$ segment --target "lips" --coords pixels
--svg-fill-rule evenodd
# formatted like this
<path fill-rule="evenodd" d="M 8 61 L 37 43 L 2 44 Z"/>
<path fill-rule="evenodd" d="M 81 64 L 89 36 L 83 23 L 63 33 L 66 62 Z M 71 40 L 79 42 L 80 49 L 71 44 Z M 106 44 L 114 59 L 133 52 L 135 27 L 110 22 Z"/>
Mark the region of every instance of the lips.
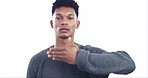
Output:
<path fill-rule="evenodd" d="M 69 28 L 60 28 L 59 31 L 63 33 L 67 33 L 69 30 Z"/>

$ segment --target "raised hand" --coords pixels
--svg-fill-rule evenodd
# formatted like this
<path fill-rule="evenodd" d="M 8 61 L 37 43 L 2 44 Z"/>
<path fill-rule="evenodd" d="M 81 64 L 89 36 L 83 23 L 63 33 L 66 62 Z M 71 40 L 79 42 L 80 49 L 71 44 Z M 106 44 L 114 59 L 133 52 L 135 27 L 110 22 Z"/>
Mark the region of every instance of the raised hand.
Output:
<path fill-rule="evenodd" d="M 50 49 L 49 52 L 47 52 L 49 58 L 53 58 L 51 59 L 55 60 L 63 61 L 70 64 L 76 64 L 77 57 L 77 53 L 79 49 L 77 45 L 73 43 L 75 42 L 72 42 L 71 37 L 69 37 L 66 42 L 66 45 L 62 47 L 55 47 Z"/>

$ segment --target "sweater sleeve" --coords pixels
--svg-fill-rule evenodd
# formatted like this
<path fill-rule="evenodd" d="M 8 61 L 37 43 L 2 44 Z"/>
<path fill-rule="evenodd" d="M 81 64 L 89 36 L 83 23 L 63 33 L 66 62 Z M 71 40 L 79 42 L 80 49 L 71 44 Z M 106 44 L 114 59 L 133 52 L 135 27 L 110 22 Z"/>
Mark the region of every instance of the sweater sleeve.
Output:
<path fill-rule="evenodd" d="M 103 75 L 112 73 L 117 74 L 128 74 L 134 71 L 135 69 L 135 64 L 131 57 L 125 52 L 123 51 L 111 52 L 107 52 L 99 48 L 97 48 L 89 46 L 84 46 L 84 48 L 80 48 L 78 53 L 77 60 L 77 65 L 79 69 L 90 73 L 93 74 L 99 75 Z"/>
<path fill-rule="evenodd" d="M 29 63 L 27 71 L 27 75 L 26 78 L 41 78 L 40 75 L 41 77 L 40 73 L 41 74 L 40 70 L 41 70 L 42 65 L 45 59 L 47 59 L 47 54 L 46 53 L 49 49 L 50 48 L 46 49 L 38 53 L 32 57 Z"/>
<path fill-rule="evenodd" d="M 35 62 L 33 57 L 30 61 L 29 66 L 28 64 L 27 74 L 26 78 L 37 78 L 37 73 L 36 66 L 34 62 Z"/>

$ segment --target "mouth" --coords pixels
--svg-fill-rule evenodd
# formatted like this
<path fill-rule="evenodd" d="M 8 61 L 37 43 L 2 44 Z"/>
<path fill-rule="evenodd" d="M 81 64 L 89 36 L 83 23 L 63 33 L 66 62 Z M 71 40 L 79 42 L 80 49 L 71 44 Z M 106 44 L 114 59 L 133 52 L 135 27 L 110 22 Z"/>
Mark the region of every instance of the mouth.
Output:
<path fill-rule="evenodd" d="M 67 28 L 60 28 L 59 31 L 63 33 L 66 33 L 71 29 Z"/>

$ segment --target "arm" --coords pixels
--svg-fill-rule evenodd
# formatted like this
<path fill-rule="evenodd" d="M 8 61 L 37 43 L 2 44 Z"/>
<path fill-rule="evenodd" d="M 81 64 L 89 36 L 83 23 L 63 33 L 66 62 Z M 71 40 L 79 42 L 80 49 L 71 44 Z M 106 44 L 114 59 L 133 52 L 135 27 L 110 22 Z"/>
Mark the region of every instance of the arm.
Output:
<path fill-rule="evenodd" d="M 111 52 L 110 53 L 98 48 L 93 47 L 89 46 L 85 46 L 81 49 L 80 47 L 77 58 L 77 64 L 79 68 L 80 69 L 82 70 L 93 74 L 102 75 L 113 73 L 118 74 L 128 74 L 134 71 L 135 70 L 135 66 L 134 62 L 131 58 L 127 53 L 123 51 Z"/>
<path fill-rule="evenodd" d="M 37 78 L 36 75 L 37 75 L 37 71 L 35 70 L 36 68 L 34 66 L 34 62 L 32 58 L 28 66 L 27 73 L 27 77 L 25 78 Z"/>
<path fill-rule="evenodd" d="M 30 61 L 28 66 L 27 73 L 27 77 L 25 78 L 41 78 L 41 69 L 43 65 L 42 65 L 45 59 L 47 59 L 47 54 L 46 53 L 49 49 L 50 48 L 46 49 L 33 56 Z"/>

